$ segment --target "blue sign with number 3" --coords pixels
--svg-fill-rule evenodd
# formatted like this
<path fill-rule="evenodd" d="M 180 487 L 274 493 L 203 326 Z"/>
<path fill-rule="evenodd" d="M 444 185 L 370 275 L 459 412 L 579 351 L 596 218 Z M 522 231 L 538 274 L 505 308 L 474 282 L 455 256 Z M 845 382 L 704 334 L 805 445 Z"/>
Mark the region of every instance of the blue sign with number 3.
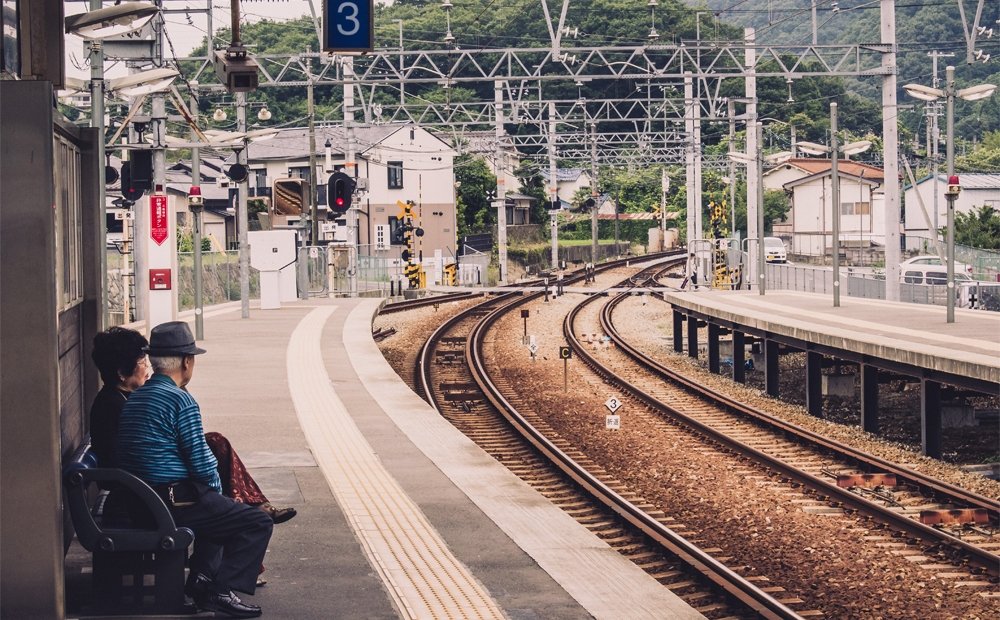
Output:
<path fill-rule="evenodd" d="M 323 34 L 323 52 L 369 52 L 373 50 L 374 42 L 373 28 L 374 0 L 325 0 L 324 5 Z"/>

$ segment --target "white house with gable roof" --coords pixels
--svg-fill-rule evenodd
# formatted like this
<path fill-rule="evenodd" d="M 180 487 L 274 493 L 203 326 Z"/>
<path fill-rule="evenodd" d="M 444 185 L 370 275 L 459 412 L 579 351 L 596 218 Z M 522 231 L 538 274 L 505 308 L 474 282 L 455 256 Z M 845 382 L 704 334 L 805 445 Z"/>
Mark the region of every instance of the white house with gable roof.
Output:
<path fill-rule="evenodd" d="M 832 224 L 832 163 L 830 159 L 814 158 L 795 158 L 770 170 L 764 177 L 764 186 L 768 189 L 783 189 L 791 198 L 791 207 L 784 221 L 774 223 L 774 234 L 784 239 L 790 253 L 806 256 L 826 256 L 831 254 L 833 245 Z M 838 160 L 840 227 L 840 238 L 843 246 L 863 249 L 884 244 L 884 174 L 881 169 L 851 160 Z"/>
<path fill-rule="evenodd" d="M 411 123 L 358 127 L 354 129 L 356 173 L 346 169 L 347 135 L 343 127 L 316 127 L 317 165 L 317 200 L 320 222 L 326 222 L 327 180 L 332 171 L 341 170 L 368 181 L 368 190 L 356 195 L 354 205 L 358 207 L 358 237 L 361 255 L 398 258 L 405 247 L 399 232 L 402 223 L 397 202 L 414 201 L 414 226 L 424 229 L 424 235 L 415 239 L 414 249 L 418 261 L 441 256 L 445 264 L 453 261 L 457 243 L 456 194 L 453 163 L 456 153 L 449 145 L 427 130 Z M 310 178 L 309 159 L 309 133 L 307 128 L 282 129 L 274 139 L 251 143 L 247 151 L 252 193 L 269 196 L 275 180 L 282 178 Z M 339 227 L 347 227 L 347 217 L 342 215 L 334 219 Z M 347 239 L 342 228 L 336 238 Z M 326 160 L 327 150 L 330 155 L 329 169 Z"/>

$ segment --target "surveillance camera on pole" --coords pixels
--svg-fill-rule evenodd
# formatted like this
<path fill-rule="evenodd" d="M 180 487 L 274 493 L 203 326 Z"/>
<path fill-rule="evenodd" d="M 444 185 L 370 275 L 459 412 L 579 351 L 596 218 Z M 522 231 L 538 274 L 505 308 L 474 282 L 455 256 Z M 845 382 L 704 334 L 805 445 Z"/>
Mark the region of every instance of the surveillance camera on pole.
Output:
<path fill-rule="evenodd" d="M 223 50 L 215 50 L 213 58 L 213 62 L 216 74 L 218 78 L 230 93 L 241 92 L 251 92 L 257 89 L 259 81 L 258 72 L 259 66 L 243 45 L 234 44 Z"/>

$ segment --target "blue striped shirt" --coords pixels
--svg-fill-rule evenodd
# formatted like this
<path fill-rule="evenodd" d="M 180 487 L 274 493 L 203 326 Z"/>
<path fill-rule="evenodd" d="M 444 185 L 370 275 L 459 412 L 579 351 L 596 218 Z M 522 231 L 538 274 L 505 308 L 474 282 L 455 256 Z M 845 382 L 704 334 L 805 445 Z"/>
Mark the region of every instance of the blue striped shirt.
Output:
<path fill-rule="evenodd" d="M 210 450 L 205 439 L 199 406 L 190 394 L 177 386 L 168 375 L 156 374 L 129 397 L 122 410 L 119 429 L 117 449 L 119 466 L 148 483 L 154 485 L 189 479 L 199 481 L 221 491 L 221 483 L 217 468 L 217 460 Z"/>

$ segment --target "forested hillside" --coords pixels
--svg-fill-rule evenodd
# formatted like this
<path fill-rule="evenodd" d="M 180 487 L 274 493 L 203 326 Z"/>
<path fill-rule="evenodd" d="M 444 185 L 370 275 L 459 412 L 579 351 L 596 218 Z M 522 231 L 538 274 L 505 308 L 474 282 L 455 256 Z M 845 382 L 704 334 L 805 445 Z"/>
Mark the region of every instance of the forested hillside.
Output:
<path fill-rule="evenodd" d="M 985 0 L 979 23 L 983 31 L 977 31 L 972 64 L 967 63 L 966 33 L 958 3 L 962 1 L 966 23 L 971 25 L 976 15 L 979 0 L 897 0 L 895 5 L 899 99 L 899 104 L 923 104 L 906 96 L 901 87 L 908 83 L 932 84 L 934 80 L 932 54 L 939 54 L 938 77 L 943 85 L 945 65 L 956 66 L 956 86 L 985 83 L 1000 84 L 1000 1 Z M 809 44 L 813 39 L 812 4 L 816 5 L 816 44 L 880 42 L 880 2 L 869 0 L 709 0 L 704 2 L 690 2 L 692 7 L 707 7 L 708 12 L 701 19 L 706 22 L 716 20 L 739 27 L 754 26 L 759 40 L 772 43 Z M 956 102 L 956 135 L 971 140 L 980 139 L 983 132 L 1000 129 L 1000 106 L 994 98 L 992 105 Z M 876 80 L 858 80 L 854 85 L 861 94 L 877 100 L 880 96 Z M 919 121 L 912 112 L 902 115 L 907 126 L 914 128 Z"/>
<path fill-rule="evenodd" d="M 708 0 L 715 10 L 698 11 L 675 0 L 660 0 L 655 8 L 634 0 L 578 0 L 569 5 L 563 48 L 622 45 L 634 46 L 648 43 L 651 28 L 658 34 L 657 44 L 679 44 L 696 39 L 738 41 L 745 23 L 755 24 L 761 43 L 808 43 L 811 39 L 810 0 Z M 453 0 L 454 8 L 447 13 L 438 0 L 397 0 L 390 6 L 377 6 L 375 28 L 377 47 L 385 49 L 481 49 L 547 47 L 549 36 L 540 0 L 499 0 L 487 3 Z M 907 97 L 901 90 L 905 83 L 932 83 L 930 51 L 957 54 L 940 60 L 939 73 L 943 79 L 945 64 L 955 64 L 958 86 L 986 82 L 1000 83 L 1000 24 L 992 24 L 1000 15 L 1000 2 L 987 1 L 981 23 L 994 26 L 992 38 L 984 30 L 976 47 L 992 55 L 988 63 L 965 64 L 965 39 L 955 0 L 898 0 L 897 5 L 900 123 L 901 144 L 908 149 L 924 138 L 924 104 Z M 881 136 L 880 77 L 850 79 L 811 77 L 797 79 L 790 85 L 780 78 L 759 79 L 760 116 L 795 124 L 799 140 L 827 141 L 829 102 L 838 101 L 841 127 L 848 136 Z M 879 2 L 817 0 L 817 42 L 878 42 Z M 282 23 L 262 22 L 243 27 L 243 40 L 253 43 L 257 54 L 316 51 L 315 31 L 308 17 Z M 956 100 L 956 131 L 961 153 L 970 151 L 969 144 L 982 143 L 987 132 L 1000 130 L 1000 94 L 975 104 Z M 606 81 L 581 88 L 569 81 L 546 84 L 547 97 L 632 98 L 640 85 L 631 80 Z M 492 83 L 464 85 L 446 90 L 436 83 L 407 86 L 407 95 L 431 101 L 493 101 Z M 266 101 L 277 118 L 291 122 L 307 115 L 303 89 L 262 89 L 253 98 Z M 339 121 L 340 89 L 320 86 L 316 94 L 318 119 Z M 703 141 L 707 147 L 724 142 L 727 132 L 724 122 L 704 127 Z M 399 92 L 390 85 L 371 90 L 374 101 L 390 105 L 399 101 Z M 733 97 L 744 95 L 741 80 L 725 80 L 720 94 Z M 964 0 L 968 20 L 975 16 L 975 0 Z M 552 21 L 558 21 L 558 4 L 550 1 Z M 780 149 L 781 135 L 773 134 L 771 144 Z M 221 31 L 215 40 L 228 40 L 228 32 Z M 514 124 L 507 131 L 520 131 Z"/>

